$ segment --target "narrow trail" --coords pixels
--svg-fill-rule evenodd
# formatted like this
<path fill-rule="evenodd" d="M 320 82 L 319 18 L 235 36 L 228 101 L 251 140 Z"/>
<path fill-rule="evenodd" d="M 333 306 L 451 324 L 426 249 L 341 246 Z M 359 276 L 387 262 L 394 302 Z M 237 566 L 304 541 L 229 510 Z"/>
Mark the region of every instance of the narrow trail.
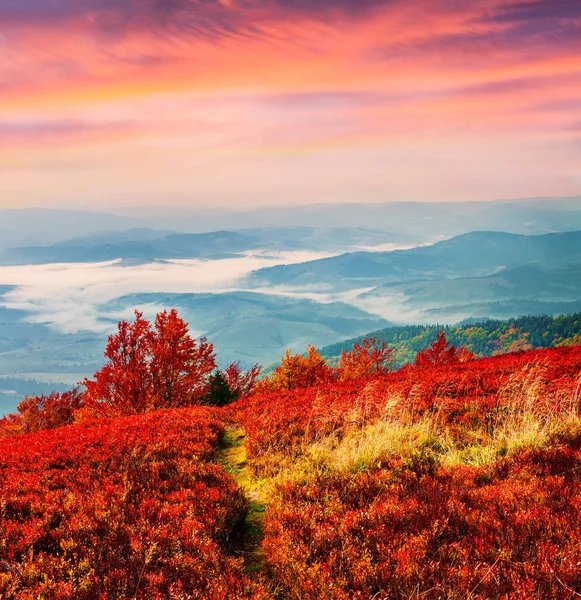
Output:
<path fill-rule="evenodd" d="M 247 516 L 236 536 L 231 541 L 233 553 L 244 558 L 245 570 L 249 573 L 260 573 L 264 571 L 264 558 L 260 546 L 266 500 L 259 481 L 254 478 L 247 464 L 245 443 L 246 433 L 240 425 L 227 425 L 217 456 L 219 461 L 233 477 L 239 487 L 243 489 L 249 502 L 249 507 Z"/>

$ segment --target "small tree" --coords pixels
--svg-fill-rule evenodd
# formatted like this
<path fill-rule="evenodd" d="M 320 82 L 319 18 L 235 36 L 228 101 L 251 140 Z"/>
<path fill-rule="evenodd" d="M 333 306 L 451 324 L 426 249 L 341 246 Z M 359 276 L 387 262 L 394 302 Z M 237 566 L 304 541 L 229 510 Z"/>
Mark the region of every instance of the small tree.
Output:
<path fill-rule="evenodd" d="M 140 312 L 135 311 L 136 319 L 132 324 L 122 320 L 118 325 L 118 333 L 110 337 L 104 354 L 108 360 L 102 369 L 96 373 L 93 380 L 84 379 L 86 411 L 95 416 L 141 413 L 161 408 L 186 406 L 201 401 L 206 393 L 210 375 L 216 366 L 213 346 L 203 338 L 198 342 L 190 337 L 186 323 L 173 310 L 160 312 L 156 317 L 154 330 Z"/>
<path fill-rule="evenodd" d="M 155 321 L 155 329 L 152 333 L 150 353 L 151 392 L 150 409 L 186 406 L 201 400 L 207 391 L 210 375 L 216 367 L 215 357 L 212 345 L 203 337 L 198 342 L 188 334 L 188 325 L 178 316 L 178 312 L 174 309 L 169 312 L 165 311 L 157 314 Z"/>
<path fill-rule="evenodd" d="M 366 338 L 359 344 L 355 344 L 350 352 L 342 351 L 337 368 L 337 373 L 339 380 L 346 381 L 358 379 L 372 375 L 380 375 L 389 372 L 393 368 L 394 360 L 394 350 L 388 347 L 385 342 L 379 343 L 373 338 Z"/>
<path fill-rule="evenodd" d="M 474 354 L 463 347 L 457 348 L 449 344 L 445 336 L 444 331 L 439 331 L 435 342 L 428 348 L 426 348 L 417 354 L 414 363 L 415 367 L 424 368 L 435 366 L 442 366 L 461 362 L 465 362 L 474 358 Z"/>
<path fill-rule="evenodd" d="M 270 376 L 258 382 L 257 387 L 258 391 L 283 390 L 287 390 L 310 387 L 316 385 L 321 384 L 331 379 L 332 375 L 332 370 L 317 351 L 314 346 L 308 344 L 306 356 L 298 354 L 292 355 L 290 350 L 287 350 L 281 361 L 281 365 L 277 366 Z"/>
<path fill-rule="evenodd" d="M 234 401 L 238 398 L 238 393 L 230 388 L 222 372 L 218 371 L 211 375 L 209 381 L 208 390 L 204 399 L 204 404 L 212 406 L 224 406 Z"/>

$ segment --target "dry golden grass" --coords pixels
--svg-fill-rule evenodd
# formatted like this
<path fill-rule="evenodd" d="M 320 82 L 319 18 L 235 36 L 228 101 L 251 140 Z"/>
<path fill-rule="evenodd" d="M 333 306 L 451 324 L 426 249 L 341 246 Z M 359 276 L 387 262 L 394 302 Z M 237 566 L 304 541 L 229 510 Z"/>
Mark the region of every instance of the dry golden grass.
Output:
<path fill-rule="evenodd" d="M 512 376 L 500 392 L 497 410 L 491 412 L 485 424 L 473 429 L 463 431 L 461 436 L 446 425 L 441 406 L 428 414 L 418 415 L 411 409 L 406 409 L 406 399 L 398 397 L 385 397 L 382 417 L 371 422 L 367 419 L 371 395 L 377 392 L 372 383 L 363 390 L 350 412 L 330 434 L 318 437 L 306 436 L 305 441 L 291 456 L 278 452 L 271 453 L 268 458 L 269 465 L 261 471 L 266 477 L 265 486 L 273 491 L 283 481 L 304 481 L 334 472 L 353 473 L 376 468 L 393 456 L 409 457 L 420 454 L 429 455 L 440 465 L 482 465 L 513 454 L 523 449 L 544 447 L 559 433 L 581 426 L 581 419 L 578 408 L 580 398 L 581 378 L 574 394 L 562 392 L 548 392 L 542 364 L 532 364 Z M 378 398 L 373 398 L 376 407 Z"/>

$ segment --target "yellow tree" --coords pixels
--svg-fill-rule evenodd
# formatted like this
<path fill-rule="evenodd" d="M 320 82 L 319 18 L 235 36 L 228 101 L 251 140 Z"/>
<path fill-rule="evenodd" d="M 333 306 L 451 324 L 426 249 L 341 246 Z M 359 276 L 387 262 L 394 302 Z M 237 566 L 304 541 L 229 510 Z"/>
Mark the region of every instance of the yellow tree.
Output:
<path fill-rule="evenodd" d="M 326 363 L 314 346 L 308 345 L 306 351 L 306 356 L 300 354 L 292 355 L 289 349 L 282 358 L 281 363 L 268 378 L 257 383 L 256 391 L 287 390 L 309 387 L 327 382 L 332 376 L 332 370 Z"/>

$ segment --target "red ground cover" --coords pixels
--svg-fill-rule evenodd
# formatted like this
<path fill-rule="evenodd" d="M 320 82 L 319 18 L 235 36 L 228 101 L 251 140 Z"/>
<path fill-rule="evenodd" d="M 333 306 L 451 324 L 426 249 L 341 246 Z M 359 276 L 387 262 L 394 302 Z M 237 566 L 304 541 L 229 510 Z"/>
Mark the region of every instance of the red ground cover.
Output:
<path fill-rule="evenodd" d="M 261 598 L 260 590 L 253 587 L 242 573 L 241 564 L 222 551 L 226 538 L 245 513 L 246 500 L 229 475 L 217 464 L 209 462 L 223 425 L 208 408 L 159 411 L 145 415 L 110 419 L 0 440 L 0 598 L 96 599 L 101 598 Z"/>
<path fill-rule="evenodd" d="M 256 394 L 229 407 L 232 417 L 242 422 L 249 436 L 248 447 L 249 457 L 256 465 L 272 451 L 282 451 L 292 457 L 305 441 L 317 439 L 334 431 L 340 437 L 342 430 L 378 419 L 396 399 L 398 404 L 388 409 L 394 414 L 398 411 L 419 416 L 437 413 L 440 422 L 449 424 L 451 433 L 462 437 L 469 428 L 485 423 L 495 413 L 506 411 L 508 401 L 522 401 L 535 385 L 536 402 L 545 402 L 550 409 L 551 403 L 576 402 L 580 401 L 581 346 L 565 348 L 528 351 L 448 365 L 438 365 L 427 368 L 406 367 L 384 376 L 375 376 L 344 383 L 332 381 L 325 385 L 293 390 Z"/>

